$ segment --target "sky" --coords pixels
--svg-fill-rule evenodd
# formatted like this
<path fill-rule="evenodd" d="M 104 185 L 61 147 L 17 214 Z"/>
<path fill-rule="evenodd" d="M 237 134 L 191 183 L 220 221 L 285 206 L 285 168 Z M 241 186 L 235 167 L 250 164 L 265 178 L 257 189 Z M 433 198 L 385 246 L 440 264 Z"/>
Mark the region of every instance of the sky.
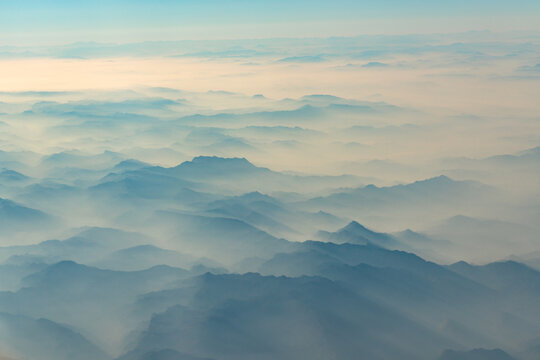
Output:
<path fill-rule="evenodd" d="M 472 30 L 506 31 L 513 30 L 530 31 L 539 29 L 540 2 L 534 0 L 500 1 L 477 0 L 473 1 L 398 1 L 394 0 L 374 1 L 355 1 L 349 0 L 325 1 L 320 0 L 310 1 L 300 0 L 250 1 L 242 0 L 220 1 L 213 0 L 191 1 L 182 0 L 140 1 L 117 0 L 113 1 L 71 1 L 1 0 L 0 5 L 0 45 L 49 45 L 79 41 L 122 42 L 192 39 L 352 36 L 363 34 L 391 34 L 457 32 Z"/>

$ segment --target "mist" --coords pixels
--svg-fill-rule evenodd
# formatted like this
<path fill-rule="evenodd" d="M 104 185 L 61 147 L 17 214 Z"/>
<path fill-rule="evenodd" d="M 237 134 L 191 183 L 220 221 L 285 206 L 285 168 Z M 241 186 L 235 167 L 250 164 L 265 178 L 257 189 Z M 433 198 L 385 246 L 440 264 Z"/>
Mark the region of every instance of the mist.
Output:
<path fill-rule="evenodd" d="M 0 323 L 0 359 L 206 360 L 267 359 L 537 359 L 540 354 L 540 244 L 540 102 L 540 48 L 538 32 L 470 32 L 441 34 L 180 41 L 175 40 L 122 43 L 84 42 L 51 46 L 24 45 L 0 47 Z"/>

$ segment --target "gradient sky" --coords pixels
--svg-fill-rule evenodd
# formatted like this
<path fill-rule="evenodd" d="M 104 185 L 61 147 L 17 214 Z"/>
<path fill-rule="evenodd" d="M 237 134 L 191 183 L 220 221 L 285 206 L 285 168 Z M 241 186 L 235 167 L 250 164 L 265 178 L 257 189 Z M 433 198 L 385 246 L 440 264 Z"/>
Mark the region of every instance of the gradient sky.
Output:
<path fill-rule="evenodd" d="M 0 45 L 45 45 L 79 41 L 129 42 L 147 40 L 212 39 L 307 36 L 331 36 L 382 33 L 405 33 L 448 32 L 474 30 L 540 30 L 540 2 L 533 0 L 499 1 L 478 0 L 438 1 L 415 0 L 409 1 L 388 0 L 378 1 L 346 0 L 296 0 L 292 1 L 234 0 L 227 1 L 209 0 L 163 0 L 147 1 L 137 0 L 91 1 L 87 0 L 77 1 L 55 0 L 49 1 L 27 0 L 0 0 Z"/>

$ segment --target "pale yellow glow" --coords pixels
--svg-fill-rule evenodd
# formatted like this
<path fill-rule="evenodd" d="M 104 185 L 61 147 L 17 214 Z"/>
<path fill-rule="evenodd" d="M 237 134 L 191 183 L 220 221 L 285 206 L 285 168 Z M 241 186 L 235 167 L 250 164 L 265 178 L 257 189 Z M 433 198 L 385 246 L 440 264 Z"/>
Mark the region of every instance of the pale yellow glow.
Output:
<path fill-rule="evenodd" d="M 212 61 L 196 59 L 122 58 L 89 60 L 49 59 L 0 60 L 0 91 L 16 91 L 114 89 L 128 89 L 140 86 L 158 86 L 193 91 L 224 90 L 249 94 L 261 94 L 274 98 L 299 97 L 308 94 L 328 94 L 361 100 L 384 101 L 397 105 L 434 110 L 450 114 L 461 112 L 488 115 L 508 115 L 533 116 L 540 111 L 540 102 L 536 101 L 540 90 L 540 81 L 511 78 L 512 72 L 518 65 L 510 60 L 492 67 L 488 66 L 481 69 L 464 66 L 429 67 L 430 60 L 437 61 L 428 57 L 421 59 L 406 58 L 393 60 L 394 63 L 406 62 L 409 66 L 380 69 L 362 68 L 360 62 L 351 66 L 343 62 L 307 64 L 285 64 L 267 60 L 259 64 L 228 61 Z M 429 65 L 421 66 L 419 60 Z"/>

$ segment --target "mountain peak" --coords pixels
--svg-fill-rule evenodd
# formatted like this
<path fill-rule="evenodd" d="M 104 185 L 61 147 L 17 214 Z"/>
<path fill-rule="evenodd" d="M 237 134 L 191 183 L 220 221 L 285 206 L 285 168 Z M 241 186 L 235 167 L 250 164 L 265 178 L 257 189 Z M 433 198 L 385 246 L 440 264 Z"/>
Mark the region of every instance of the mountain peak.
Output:
<path fill-rule="evenodd" d="M 445 175 L 440 175 L 438 176 L 429 178 L 424 180 L 417 181 L 414 183 L 441 183 L 441 184 L 453 182 L 455 181 Z"/>
<path fill-rule="evenodd" d="M 239 166 L 250 167 L 254 168 L 256 167 L 245 158 L 241 158 L 237 157 L 227 158 L 215 156 L 198 156 L 189 161 L 184 161 L 175 168 L 192 168 L 224 166 L 232 166 L 230 165 Z"/>
<path fill-rule="evenodd" d="M 365 236 L 366 234 L 371 235 L 377 234 L 377 233 L 367 228 L 361 224 L 356 221 L 351 221 L 351 222 L 337 232 L 346 232 L 351 233 L 357 235 Z"/>
<path fill-rule="evenodd" d="M 317 236 L 328 241 L 340 243 L 345 243 L 380 246 L 386 247 L 389 246 L 394 246 L 398 243 L 394 237 L 388 234 L 375 232 L 367 228 L 356 221 L 351 221 L 349 224 L 335 232 L 321 231 L 317 232 Z"/>
<path fill-rule="evenodd" d="M 243 194 L 237 197 L 236 198 L 240 200 L 251 201 L 259 201 L 276 202 L 276 200 L 270 196 L 266 194 L 264 194 L 258 191 L 253 191 L 255 192 L 251 192 Z"/>
<path fill-rule="evenodd" d="M 228 176 L 248 173 L 251 172 L 269 172 L 269 169 L 258 167 L 254 165 L 245 158 L 240 158 L 236 157 L 230 158 L 226 158 L 214 156 L 198 156 L 189 161 L 184 162 L 174 168 L 175 171 L 182 176 L 190 177 L 205 176 Z"/>
<path fill-rule="evenodd" d="M 150 165 L 146 163 L 135 159 L 128 159 L 122 161 L 115 165 L 113 169 L 118 170 L 132 170 L 137 169 L 148 166 Z"/>
<path fill-rule="evenodd" d="M 192 159 L 190 163 L 189 161 L 182 163 L 184 164 L 188 163 L 197 164 L 221 164 L 225 163 L 230 164 L 234 163 L 237 164 L 241 164 L 254 167 L 255 166 L 245 158 L 241 158 L 237 157 L 227 158 L 215 156 L 197 156 Z"/>

